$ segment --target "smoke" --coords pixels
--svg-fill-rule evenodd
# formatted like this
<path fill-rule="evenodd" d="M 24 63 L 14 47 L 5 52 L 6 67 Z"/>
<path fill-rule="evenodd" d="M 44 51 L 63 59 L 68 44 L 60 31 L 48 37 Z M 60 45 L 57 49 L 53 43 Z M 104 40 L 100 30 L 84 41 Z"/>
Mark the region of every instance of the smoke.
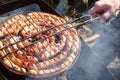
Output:
<path fill-rule="evenodd" d="M 120 22 L 119 24 L 120 20 L 120 16 L 119 18 L 120 15 L 119 14 L 116 18 L 111 21 L 104 24 L 99 23 L 95 24 L 97 23 L 92 23 L 96 25 L 94 28 L 94 31 L 100 34 L 101 35 L 99 39 L 95 41 L 97 42 L 96 43 L 93 49 L 93 50 L 95 53 L 105 65 L 106 66 L 110 64 L 115 58 L 116 57 L 116 53 L 119 49 L 120 45 L 120 26 L 119 28 Z M 115 77 L 117 78 L 119 74 L 120 76 L 120 72 L 116 72 L 117 73 L 117 77 L 114 73 L 113 76 L 114 75 L 113 77 L 115 78 Z M 101 66 L 100 68 L 102 69 Z M 113 72 L 111 72 L 113 73 L 115 72 Z"/>
<path fill-rule="evenodd" d="M 70 71 L 68 71 L 68 80 L 119 80 L 120 72 L 118 71 L 116 71 L 116 75 L 117 74 L 116 76 L 113 71 L 111 75 L 111 71 L 108 70 L 107 65 L 111 63 L 115 58 L 116 57 L 116 53 L 118 49 L 120 46 L 120 15 L 116 17 L 116 18 L 109 22 L 101 23 L 99 21 L 95 21 L 93 22 L 89 25 L 92 30 L 96 33 L 100 34 L 100 37 L 95 41 L 95 45 L 92 49 L 92 51 L 87 47 L 82 45 L 82 51 L 80 57 L 76 63 Z"/>
<path fill-rule="evenodd" d="M 100 35 L 99 39 L 96 40 L 96 44 L 95 44 L 94 48 L 91 49 L 95 52 L 94 53 L 89 49 L 85 43 L 82 43 L 82 48 L 80 52 L 81 53 L 80 56 L 77 61 L 75 65 L 68 71 L 66 73 L 68 80 L 115 80 L 115 79 L 107 69 L 106 66 L 113 61 L 116 56 L 116 52 L 119 47 L 120 41 L 119 42 L 120 36 L 120 17 L 119 15 L 116 19 L 109 23 L 110 22 L 106 23 L 99 23 L 99 21 L 96 21 L 92 23 L 89 25 L 93 30 L 95 32 L 99 34 L 100 34 Z M 49 78 L 47 79 L 33 79 L 28 77 L 27 76 L 25 80 L 50 80 Z M 35 7 L 31 7 L 30 9 L 33 9 L 35 11 L 39 10 L 38 5 L 34 5 Z M 12 12 L 10 13 L 12 14 L 18 12 L 20 12 L 16 10 Z M 25 9 L 22 11 L 30 10 L 26 8 L 24 8 L 22 9 Z M 53 80 L 57 80 L 56 78 L 52 78 L 54 79 L 50 79 Z M 120 72 L 117 71 L 118 74 L 120 74 Z M 103 61 L 104 63 L 104 64 L 100 62 Z M 19 9 L 20 11 L 22 10 L 20 9 Z M 4 16 L 3 14 L 2 18 Z M 98 58 L 99 56 L 100 60 Z M 95 56 L 97 55 L 98 57 Z M 36 7 L 37 6 L 37 9 Z"/>
<path fill-rule="evenodd" d="M 107 66 L 109 64 L 115 59 L 117 50 L 119 47 L 119 43 L 120 43 L 119 39 L 120 35 L 120 27 L 119 29 L 120 22 L 119 24 L 120 20 L 119 17 L 120 16 L 116 17 L 113 21 L 104 23 L 101 23 L 98 21 L 93 22 L 89 25 L 92 30 L 96 33 L 100 34 L 100 37 L 96 40 L 95 45 L 92 49 L 92 52 L 90 49 L 85 43 L 81 41 L 82 43 L 82 47 L 80 53 L 81 53 L 78 59 L 71 69 L 66 72 L 67 79 L 68 80 L 119 80 L 119 78 L 120 72 L 116 71 L 117 75 L 116 75 L 112 72 L 114 74 L 112 74 L 108 71 Z M 34 79 L 30 79 L 28 78 L 25 80 L 32 80 Z M 60 80 L 55 78 L 54 78 L 53 80 Z M 59 79 L 62 80 L 66 80 L 66 79 Z M 43 80 L 45 79 L 40 79 Z"/>
<path fill-rule="evenodd" d="M 100 38 L 96 40 L 96 43 L 93 49 L 93 50 L 98 56 L 106 65 L 110 63 L 108 62 L 111 62 L 111 60 L 113 60 L 115 56 L 115 54 L 119 47 L 120 44 L 119 40 L 120 42 L 119 38 L 120 34 L 119 30 L 120 32 L 119 24 L 120 26 L 119 20 L 120 22 L 119 17 L 116 18 L 109 22 L 103 23 L 103 24 L 98 22 L 92 23 L 91 26 L 95 28 L 92 28 L 95 32 L 100 34 Z"/>

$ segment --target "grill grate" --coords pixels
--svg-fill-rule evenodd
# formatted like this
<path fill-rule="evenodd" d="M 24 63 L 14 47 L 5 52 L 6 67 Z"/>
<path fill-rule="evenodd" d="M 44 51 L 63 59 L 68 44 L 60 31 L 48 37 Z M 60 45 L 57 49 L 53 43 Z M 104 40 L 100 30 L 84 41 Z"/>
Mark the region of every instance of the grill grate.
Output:
<path fill-rule="evenodd" d="M 56 75 L 62 72 L 63 72 L 71 67 L 73 63 L 76 59 L 79 54 L 78 50 L 80 49 L 80 42 L 75 29 L 71 28 L 67 30 L 63 30 L 66 28 L 70 27 L 70 25 L 58 26 L 55 25 L 61 24 L 65 21 L 63 19 L 53 15 L 41 12 L 30 12 L 26 14 L 22 13 L 21 13 L 8 18 L 1 26 L 1 32 L 2 34 L 0 35 L 1 41 L 0 52 L 1 50 L 1 60 L 3 64 L 4 65 L 11 71 L 18 74 L 24 75 L 28 75 L 32 77 L 37 77 L 41 78 L 51 76 Z M 53 26 L 55 27 L 53 29 L 52 25 Z M 47 18 L 46 19 L 46 20 L 43 19 Z M 56 21 L 56 22 L 54 21 L 55 19 Z M 71 37 L 74 36 L 73 38 Z"/>

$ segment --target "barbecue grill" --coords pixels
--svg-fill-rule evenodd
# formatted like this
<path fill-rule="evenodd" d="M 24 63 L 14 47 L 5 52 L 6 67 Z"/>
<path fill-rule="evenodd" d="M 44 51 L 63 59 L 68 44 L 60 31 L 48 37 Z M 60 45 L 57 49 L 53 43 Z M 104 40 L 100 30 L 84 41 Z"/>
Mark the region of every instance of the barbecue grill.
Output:
<path fill-rule="evenodd" d="M 79 52 L 81 47 L 81 43 L 78 37 L 76 30 L 72 28 L 69 28 L 73 25 L 61 25 L 65 20 L 59 17 L 55 16 L 56 15 L 61 16 L 43 1 L 41 0 L 33 0 L 27 1 L 19 0 L 9 3 L 11 5 L 2 5 L 1 8 L 0 13 L 4 13 L 2 14 L 1 27 L 1 33 L 2 31 L 1 38 L 1 63 L 10 71 L 14 73 L 19 75 L 23 75 L 35 78 L 44 78 L 54 76 L 64 72 L 72 67 L 72 66 L 76 60 L 79 55 Z M 32 4 L 34 5 L 37 4 L 40 6 L 40 10 L 35 8 L 29 10 L 28 12 L 29 9 L 22 8 L 22 10 L 18 9 L 17 14 L 15 9 L 13 12 L 12 10 L 16 8 L 26 6 Z M 4 17 L 2 16 L 8 14 L 10 16 Z M 48 22 L 43 19 L 47 18 Z M 57 22 L 57 26 L 55 21 L 54 20 L 58 21 Z M 14 5 L 15 3 L 15 7 L 11 6 L 12 5 Z M 6 7 L 12 7 L 10 8 L 5 9 L 7 8 Z M 15 31 L 17 31 L 17 37 Z M 29 35 L 31 32 L 29 31 L 32 31 L 31 35 Z M 72 36 L 74 36 L 73 40 Z M 26 42 L 27 40 L 27 44 L 26 46 Z M 12 12 L 8 12 L 10 13 L 7 12 L 10 11 Z M 24 26 L 24 28 L 21 27 Z M 16 30 L 19 29 L 19 31 Z M 24 35 L 25 32 L 25 37 Z M 15 48 L 16 45 L 16 50 Z"/>
<path fill-rule="evenodd" d="M 43 80 L 61 80 L 60 77 L 60 76 L 64 76 L 68 69 L 68 73 L 71 68 L 73 69 L 72 74 L 73 72 L 72 76 L 69 76 L 67 77 L 73 80 L 76 78 L 73 79 L 70 77 L 74 76 L 78 79 L 80 79 L 76 77 L 79 76 L 74 70 L 78 70 L 79 66 L 80 67 L 78 64 L 82 65 L 83 63 L 78 62 L 83 60 L 81 60 L 85 55 L 90 56 L 92 55 L 88 54 L 87 54 L 88 52 L 92 54 L 92 52 L 83 40 L 80 38 L 79 42 L 79 46 L 76 51 L 77 52 L 72 53 L 72 49 L 67 52 L 68 55 L 63 59 L 64 58 L 57 56 L 61 53 L 56 54 L 58 55 L 53 56 L 46 60 L 45 61 L 46 61 L 55 57 L 56 57 L 60 60 L 52 60 L 50 61 L 54 61 L 52 62 L 57 61 L 59 62 L 51 66 L 51 64 L 49 67 L 41 68 L 42 73 L 41 71 L 39 75 L 37 72 L 37 76 L 35 73 L 35 75 L 30 73 L 22 73 L 25 71 L 19 71 L 15 70 L 15 68 L 12 64 L 12 68 L 11 68 L 4 63 L 3 58 L 9 57 L 9 56 L 13 54 L 13 55 L 19 50 L 21 50 L 27 47 L 28 46 L 32 47 L 31 46 L 38 42 L 43 41 L 50 38 L 52 36 L 54 36 L 56 38 L 56 42 L 59 42 L 60 38 L 58 35 L 62 34 L 66 31 L 69 31 L 76 26 L 69 26 L 61 31 L 54 34 L 48 36 L 47 38 L 45 35 L 42 39 L 38 40 L 34 40 L 33 37 L 37 35 L 41 34 L 41 32 L 39 32 L 36 34 L 31 36 L 24 39 L 23 40 L 20 36 L 15 39 L 14 38 L 12 35 L 5 37 L 7 36 L 3 36 L 1 39 L 1 41 L 5 44 L 7 44 L 3 42 L 8 41 L 8 43 L 11 37 L 15 43 L 11 43 L 7 45 L 0 48 L 0 50 L 2 50 L 9 47 L 13 46 L 14 44 L 18 44 L 19 42 L 23 42 L 26 40 L 31 41 L 29 42 L 34 42 L 34 44 L 33 43 L 25 46 L 22 48 L 20 48 L 15 51 L 6 53 L 5 51 L 4 55 L 0 56 L 1 63 L 0 64 L 0 78 L 3 80 L 21 80 L 25 80 L 26 78 L 26 76 L 34 78 L 39 78 Z M 51 7 L 45 2 L 42 0 L 31 0 L 27 1 L 21 0 L 14 0 L 9 3 L 1 5 L 0 4 L 0 9 L 1 25 L 4 25 L 5 23 L 10 24 L 6 22 L 10 20 L 10 21 L 17 16 L 18 16 L 18 18 L 28 15 L 30 13 L 33 15 L 35 15 L 33 12 L 37 13 L 35 12 L 46 14 L 46 13 L 53 14 L 53 16 L 56 15 L 61 18 L 62 16 L 58 13 Z M 83 46 L 82 53 L 86 53 L 86 54 L 82 54 L 82 57 L 78 60 L 77 64 L 74 64 L 77 60 L 79 56 L 81 50 L 81 41 L 83 43 L 82 45 L 86 45 L 84 46 Z M 102 66 L 105 67 L 105 71 L 107 75 L 108 73 L 109 78 L 106 79 L 110 80 L 108 79 L 114 79 L 114 76 L 111 75 L 104 65 Z M 60 26 L 64 26 L 64 27 L 69 24 L 71 25 L 72 22 L 74 22 L 75 21 L 70 22 L 68 22 L 64 21 L 66 22 L 58 25 L 57 24 L 58 28 Z M 55 27 L 57 26 L 52 26 L 49 30 L 57 30 Z M 93 55 L 91 56 L 97 60 L 101 65 L 101 62 Z M 53 70 L 47 71 L 44 70 L 49 69 L 50 69 L 53 68 Z M 82 22 L 81 17 L 77 19 L 77 21 L 81 20 Z M 39 62 L 43 62 L 44 60 L 40 59 Z M 50 62 L 48 63 L 44 63 L 45 66 L 49 64 Z M 31 16 L 28 16 L 32 22 Z M 81 24 L 77 25 L 79 26 L 85 24 L 83 23 Z M 29 71 L 29 68 L 26 68 L 26 71 Z M 83 74 L 82 75 L 83 77 L 87 77 Z M 63 65 L 63 67 L 59 66 L 61 64 Z M 85 48 L 87 48 L 88 49 L 84 51 Z M 82 62 L 86 63 L 85 60 Z M 70 56 L 70 55 L 74 55 L 75 56 Z M 87 21 L 84 23 L 88 22 L 90 21 Z M 9 32 L 9 28 L 7 31 Z M 46 49 L 45 45 L 44 48 L 45 49 Z M 97 17 L 95 20 L 98 19 Z M 58 66 L 57 68 L 54 67 Z M 32 49 L 33 51 L 35 50 L 33 49 Z M 49 50 L 48 53 L 50 53 Z M 69 56 L 70 58 L 70 59 L 68 58 Z M 83 70 L 79 71 L 82 72 L 82 71 Z M 86 16 L 89 17 L 91 16 Z M 12 77 L 14 76 L 15 78 Z M 38 17 L 37 15 L 36 17 Z M 84 19 L 83 17 L 82 19 Z M 34 68 L 36 68 L 35 66 Z M 47 50 L 46 51 L 47 53 Z M 9 60 L 8 61 L 9 63 Z M 43 70 L 45 71 L 42 71 Z M 71 75 L 71 72 L 70 73 Z"/>

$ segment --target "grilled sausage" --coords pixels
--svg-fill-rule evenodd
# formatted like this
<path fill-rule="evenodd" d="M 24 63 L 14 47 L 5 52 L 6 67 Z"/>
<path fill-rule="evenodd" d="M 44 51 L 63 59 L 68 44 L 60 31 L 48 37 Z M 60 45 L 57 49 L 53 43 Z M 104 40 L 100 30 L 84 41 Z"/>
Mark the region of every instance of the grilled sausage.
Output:
<path fill-rule="evenodd" d="M 5 56 L 3 55 L 9 54 L 7 57 L 3 58 L 2 62 L 7 66 L 12 69 L 18 71 L 22 73 L 27 73 L 30 75 L 39 74 L 37 75 L 52 73 L 59 71 L 62 69 L 65 70 L 73 63 L 77 54 L 78 53 L 76 53 L 79 48 L 79 40 L 78 35 L 75 29 L 70 29 L 65 31 L 61 31 L 64 30 L 66 28 L 72 27 L 69 25 L 59 25 L 65 22 L 66 21 L 61 18 L 47 13 L 37 12 L 32 12 L 34 13 L 30 13 L 26 16 L 20 14 L 12 18 L 2 25 L 0 29 L 0 38 L 2 38 L 4 36 L 11 37 L 8 39 L 6 39 L 1 42 L 0 43 L 0 48 L 2 48 L 6 46 L 9 46 L 3 49 L 0 49 L 0 56 Z M 50 30 L 46 31 L 44 31 L 48 29 Z M 1 29 L 3 28 L 4 30 Z M 28 73 L 27 71 L 28 69 Z"/>
<path fill-rule="evenodd" d="M 16 66 L 13 62 L 12 63 L 10 59 L 9 61 L 9 59 L 5 57 L 4 59 L 3 57 L 3 61 L 6 67 L 7 67 L 14 71 L 15 70 L 21 73 L 25 74 L 27 72 L 26 69 L 23 68 L 17 65 Z"/>
<path fill-rule="evenodd" d="M 73 50 L 71 50 L 72 52 L 62 64 L 56 67 L 51 68 L 43 70 L 39 69 L 40 70 L 37 70 L 37 73 L 36 72 L 36 70 L 33 69 L 28 71 L 29 74 L 41 74 L 45 74 L 53 72 L 57 72 L 58 71 L 62 69 L 60 68 L 64 68 L 69 65 L 70 67 L 71 64 L 69 63 L 73 63 L 73 62 L 75 58 L 75 52 L 76 54 L 78 47 L 79 49 L 79 37 L 78 39 L 77 34 L 75 30 L 74 29 L 70 29 L 70 30 L 72 33 L 71 34 L 73 37 L 73 43 L 74 43 L 71 49 Z M 66 50 L 67 50 L 67 49 L 66 48 Z"/>
<path fill-rule="evenodd" d="M 13 17 L 8 20 L 2 25 L 0 27 L 0 38 L 1 38 L 10 34 L 18 34 L 19 31 L 24 28 L 26 24 L 24 22 L 25 16 L 24 16 L 20 14 L 18 15 L 17 15 Z M 22 17 L 19 17 L 20 16 Z"/>
<path fill-rule="evenodd" d="M 61 35 L 60 37 L 60 41 L 59 39 L 58 43 L 54 42 L 50 42 L 45 50 L 46 50 L 46 51 L 42 53 L 39 57 L 39 60 L 45 60 L 49 59 L 49 58 L 54 56 L 58 54 L 58 52 L 60 52 L 64 47 L 66 40 L 66 39 L 64 35 Z"/>
<path fill-rule="evenodd" d="M 53 73 L 61 70 L 61 68 L 64 68 L 71 65 L 71 64 L 74 60 L 75 56 L 72 52 L 72 54 L 69 54 L 71 55 L 67 57 L 66 61 L 61 64 L 58 66 L 47 69 L 43 70 L 45 69 L 41 70 L 41 69 L 34 70 L 36 69 L 32 69 L 28 70 L 28 74 L 31 74 L 36 75 L 34 74 L 39 75 L 44 74 Z"/>
<path fill-rule="evenodd" d="M 21 67 L 28 68 L 30 67 L 28 66 L 31 66 L 39 60 L 33 56 L 27 56 L 25 52 L 18 50 L 17 44 L 15 44 L 15 45 L 7 47 L 8 48 L 5 48 L 3 53 L 2 54 L 9 54 L 9 56 L 8 57 L 13 63 Z M 16 42 L 17 37 L 14 36 L 8 40 L 3 42 L 4 46 L 6 46 L 10 44 L 12 44 Z M 8 53 L 12 53 L 10 54 Z M 5 55 L 1 55 L 3 56 Z M 15 51 L 17 52 L 14 52 Z"/>

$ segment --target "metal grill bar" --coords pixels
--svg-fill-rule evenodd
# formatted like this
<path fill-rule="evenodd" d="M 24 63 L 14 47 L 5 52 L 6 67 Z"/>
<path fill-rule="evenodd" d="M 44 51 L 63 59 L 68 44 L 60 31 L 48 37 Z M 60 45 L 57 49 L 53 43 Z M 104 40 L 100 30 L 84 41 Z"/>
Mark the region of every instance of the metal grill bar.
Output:
<path fill-rule="evenodd" d="M 40 20 L 36 18 L 38 17 L 36 16 L 32 13 L 37 20 L 39 21 Z M 29 16 L 34 23 L 36 22 L 30 17 L 32 16 Z M 49 52 L 44 45 L 43 46 L 46 50 L 47 51 Z M 51 45 L 50 48 L 52 49 Z M 38 33 L 40 32 L 38 31 L 37 31 Z M 57 39 L 56 39 L 57 41 L 59 40 Z M 35 27 L 35 26 L 34 25 L 34 27 Z M 47 39 L 47 38 L 46 37 L 46 39 Z M 57 47 L 57 46 L 56 45 L 56 47 Z M 55 52 L 55 51 L 54 50 L 54 52 Z M 51 54 L 50 53 L 50 55 L 51 55 Z"/>
<path fill-rule="evenodd" d="M 36 45 L 35 49 L 33 46 L 39 42 L 41 43 L 43 41 L 49 39 L 53 36 L 59 35 L 64 33 L 65 38 L 66 36 L 66 40 L 62 42 L 66 44 L 63 47 L 63 48 L 57 47 L 56 43 L 52 44 L 55 46 L 53 47 L 51 46 L 49 42 L 48 42 L 47 46 L 50 46 L 51 51 L 56 54 L 48 54 L 50 55 L 48 59 L 41 61 L 38 59 L 38 60 L 33 66 L 36 73 L 42 75 L 46 74 L 53 75 L 50 73 L 56 73 L 54 72 L 60 73 L 56 71 L 60 71 L 61 72 L 68 68 L 68 67 L 65 66 L 71 65 L 73 65 L 68 63 L 72 63 L 75 59 L 76 54 L 74 53 L 77 53 L 77 50 L 75 49 L 79 48 L 75 46 L 75 44 L 73 45 L 74 47 L 71 46 L 69 47 L 71 48 L 64 48 L 67 47 L 70 45 L 68 45 L 68 41 L 72 45 L 74 40 L 74 42 L 75 42 L 74 37 L 72 42 L 70 38 L 69 40 L 68 34 L 70 35 L 71 28 L 75 28 L 77 26 L 68 27 L 67 23 L 68 24 L 71 24 L 79 20 L 80 18 L 76 20 L 69 22 L 63 23 L 60 21 L 59 25 L 55 26 L 48 26 L 51 28 L 45 28 L 45 30 L 41 31 L 37 30 L 37 23 L 35 22 L 40 22 L 39 18 L 37 18 L 41 16 L 39 15 L 36 16 L 36 14 L 32 13 L 33 16 L 27 15 L 27 17 L 22 17 L 22 16 L 18 14 L 13 16 L 13 19 L 12 17 L 8 17 L 9 21 L 6 24 L 12 27 L 11 30 L 14 30 L 12 26 L 11 24 L 12 22 L 14 25 L 13 26 L 22 26 L 24 25 L 25 27 L 20 29 L 23 31 L 28 35 L 26 38 L 23 36 L 22 35 L 23 39 L 17 40 L 11 35 L 7 40 L 5 36 L 5 40 L 9 42 L 6 46 L 3 46 L 0 50 L 2 50 L 10 48 L 10 49 L 15 45 L 17 45 L 17 49 L 12 50 L 4 53 L 4 55 L 0 57 L 1 60 L 6 57 L 9 61 L 12 67 L 13 72 L 14 70 L 14 64 L 17 65 L 17 64 L 12 62 L 11 58 L 8 58 L 13 55 L 15 59 L 16 58 L 17 60 L 17 57 L 21 60 L 24 65 L 24 61 L 20 55 L 20 59 L 18 55 L 19 55 L 18 51 L 20 51 L 28 49 L 29 46 L 30 48 L 30 50 L 36 53 L 35 54 L 35 55 L 30 54 L 28 55 L 29 52 L 22 52 L 23 56 L 27 57 L 25 58 L 30 64 L 34 64 L 34 63 L 30 62 L 32 61 L 28 58 L 29 55 L 33 57 L 37 57 L 41 55 L 45 55 L 43 56 L 47 57 L 47 55 L 43 54 L 45 52 L 50 53 L 50 52 L 43 43 L 42 46 L 45 49 L 42 51 L 40 50 L 39 45 Z M 42 38 L 37 39 L 30 43 L 28 42 L 27 46 L 24 42 L 29 40 L 39 35 L 43 34 L 48 31 L 52 30 L 54 31 L 49 34 L 46 34 L 46 36 Z M 36 31 L 34 35 L 34 33 L 29 35 L 29 33 L 27 33 L 29 30 L 24 29 L 27 26 L 32 26 Z M 58 38 L 56 38 L 56 41 L 61 45 Z M 45 65 L 41 67 L 41 64 L 39 68 L 38 66 L 39 63 Z M 18 22 L 16 23 L 15 24 L 14 23 L 15 20 L 19 20 L 19 24 Z M 36 49 L 40 52 L 37 56 Z M 22 32 L 17 32 L 18 36 L 22 36 L 19 34 Z M 54 48 L 54 47 L 58 49 L 57 53 Z M 13 43 L 8 40 L 12 39 L 13 41 Z M 29 71 L 29 68 L 24 68 L 28 71 Z M 9 33 L 10 34 L 9 30 L 5 27 L 6 29 Z M 22 66 L 20 66 L 21 71 L 23 72 L 22 70 Z M 21 48 L 19 45 L 19 44 L 23 45 Z M 67 51 L 65 54 L 64 51 L 66 49 Z M 83 23 L 79 24 L 81 25 L 85 24 Z M 64 28 L 59 28 L 62 26 Z M 65 34 L 66 31 L 67 34 Z M 75 50 L 75 51 L 73 50 L 74 48 Z M 22 15 L 24 14 L 23 12 Z M 23 21 L 20 20 L 22 19 Z M 21 23 L 23 22 L 24 24 Z M 40 24 L 42 24 L 41 22 Z M 61 53 L 61 57 L 60 55 Z M 27 74 L 29 74 L 28 72 Z M 4 23 L 3 24 L 4 26 Z M 72 38 L 72 35 L 71 36 Z M 72 56 L 73 55 L 75 56 Z M 52 62 L 53 61 L 55 62 Z M 19 68 L 19 65 L 18 66 Z"/>
<path fill-rule="evenodd" d="M 7 58 L 13 67 L 12 67 L 14 71 L 14 67 L 12 63 L 10 62 L 12 61 L 10 57 L 9 59 L 7 56 Z M 9 37 L 12 38 L 16 44 L 16 40 L 11 36 Z M 32 64 L 31 61 L 27 58 L 29 57 L 26 57 L 28 61 Z M 22 52 L 23 54 L 23 55 L 27 56 L 26 53 Z M 21 56 L 20 59 L 24 65 L 24 61 L 23 63 Z M 18 45 L 17 44 L 17 48 L 20 48 Z M 17 57 L 13 55 L 15 59 Z M 16 55 L 19 55 L 17 52 Z M 11 53 L 13 52 L 9 52 L 7 53 Z M 10 17 L 7 18 L 10 19 Z M 7 24 L 11 25 L 8 23 L 7 23 Z M 11 44 L 10 41 L 9 44 Z M 18 49 L 18 50 L 16 52 L 20 50 Z M 23 70 L 21 69 L 20 67 L 21 71 Z M 6 30 L 9 32 L 7 29 Z M 22 44 L 24 45 L 23 42 Z M 11 56 L 10 54 L 9 56 Z M 12 20 L 11 21 L 12 23 Z M 14 22 L 13 21 L 13 23 L 14 23 Z M 20 24 L 19 23 L 19 25 L 20 25 Z M 13 28 L 12 27 L 12 29 L 13 29 Z M 13 47 L 13 46 L 12 45 L 12 47 Z M 5 51 L 6 51 L 6 50 L 5 49 Z"/>
<path fill-rule="evenodd" d="M 11 58 L 8 57 L 12 55 L 10 55 L 5 58 L 8 60 L 9 60 L 9 62 L 12 67 L 13 70 L 14 68 L 12 61 L 11 63 Z M 7 53 L 5 49 L 4 52 L 3 50 L 4 55 L 10 52 L 9 50 Z M 23 70 L 21 69 L 20 67 L 21 71 Z M 2 59 L 1 60 L 2 62 Z"/>
<path fill-rule="evenodd" d="M 34 23 L 35 21 L 29 16 Z M 34 15 L 34 16 L 36 19 L 38 18 Z M 47 66 L 47 64 L 45 63 L 43 64 Z M 46 46 L 42 46 L 46 49 L 47 52 L 47 49 L 44 47 Z M 57 62 L 54 58 L 54 61 L 56 61 L 55 64 Z M 38 19 L 38 21 L 39 21 L 39 20 Z M 50 47 L 51 49 L 51 46 Z M 56 47 L 57 47 L 57 46 L 56 45 Z M 49 52 L 50 51 L 48 51 L 48 52 Z"/>
<path fill-rule="evenodd" d="M 32 36 L 20 41 L 15 42 L 17 43 L 9 44 L 9 45 L 4 47 L 0 49 L 1 50 L 10 46 L 14 46 L 13 45 L 23 41 L 25 40 L 29 40 L 28 39 L 40 34 L 42 34 L 42 33 L 55 28 L 57 27 L 55 26 L 52 27 L 46 30 L 39 32 L 36 34 L 32 35 Z M 46 40 L 47 38 L 51 38 L 50 37 L 65 31 L 70 29 L 71 28 L 75 28 L 77 26 L 73 26 L 69 28 L 66 28 L 63 30 L 59 32 L 58 32 L 46 37 L 46 38 L 39 40 L 38 41 Z M 99 17 L 98 17 L 96 18 L 95 18 L 91 20 L 92 19 L 88 20 L 87 20 L 83 22 L 78 24 L 77 27 L 79 25 L 80 26 L 85 24 L 86 23 L 99 19 Z M 85 18 L 83 17 L 81 17 L 71 22 L 64 23 L 57 26 L 65 25 L 71 23 L 72 23 L 81 19 L 81 18 Z M 0 57 L 0 59 L 7 56 L 7 55 L 17 52 L 18 50 L 15 51 L 10 53 L 4 56 Z M 20 50 L 32 45 L 36 43 L 35 41 L 33 44 L 28 45 L 23 48 L 20 48 Z M 86 16 L 85 15 L 85 17 L 86 17 Z"/>
<path fill-rule="evenodd" d="M 28 59 L 27 55 L 24 51 L 23 53 L 27 58 L 27 60 L 31 63 L 29 64 L 34 64 L 29 60 L 31 59 Z M 38 68 L 33 65 L 36 70 Z M 33 51 L 35 51 L 31 46 L 30 46 Z M 19 16 L 17 16 L 20 18 L 23 18 Z M 22 25 L 20 24 L 19 24 L 20 26 Z M 23 43 L 22 43 L 23 45 L 25 44 Z M 31 53 L 30 56 L 32 56 Z M 28 25 L 26 22 L 25 23 Z M 25 29 L 24 31 L 26 32 Z M 19 49 L 16 51 L 17 52 Z M 18 46 L 18 45 L 17 44 L 17 46 Z M 23 48 L 24 50 L 24 47 Z M 22 49 L 21 48 L 21 50 L 22 50 Z"/>
<path fill-rule="evenodd" d="M 48 29 L 37 33 L 37 34 L 35 34 L 30 37 L 29 37 L 25 39 L 24 40 L 18 41 L 17 42 L 4 47 L 6 47 L 0 48 L 1 51 L 2 49 L 7 48 L 8 46 L 11 46 L 25 40 L 28 40 L 28 39 L 33 37 L 37 35 L 38 35 L 55 28 L 58 26 L 67 25 L 67 24 L 72 24 L 74 22 L 78 21 L 79 20 L 85 17 L 81 17 L 77 19 L 70 22 L 64 23 L 56 26 L 53 26 L 51 28 Z M 81 26 L 81 25 L 84 25 L 85 23 L 88 23 L 94 21 L 94 20 L 98 20 L 100 17 L 97 17 L 93 19 L 87 20 L 81 23 L 80 23 L 78 25 L 75 26 L 73 26 L 69 28 L 66 28 L 59 32 L 53 34 L 41 40 L 44 40 L 50 37 L 55 35 L 55 34 L 58 34 L 64 31 L 69 30 L 70 28 L 75 28 L 76 26 Z M 85 16 L 86 17 L 86 16 Z M 30 45 L 29 46 L 30 46 Z"/>

